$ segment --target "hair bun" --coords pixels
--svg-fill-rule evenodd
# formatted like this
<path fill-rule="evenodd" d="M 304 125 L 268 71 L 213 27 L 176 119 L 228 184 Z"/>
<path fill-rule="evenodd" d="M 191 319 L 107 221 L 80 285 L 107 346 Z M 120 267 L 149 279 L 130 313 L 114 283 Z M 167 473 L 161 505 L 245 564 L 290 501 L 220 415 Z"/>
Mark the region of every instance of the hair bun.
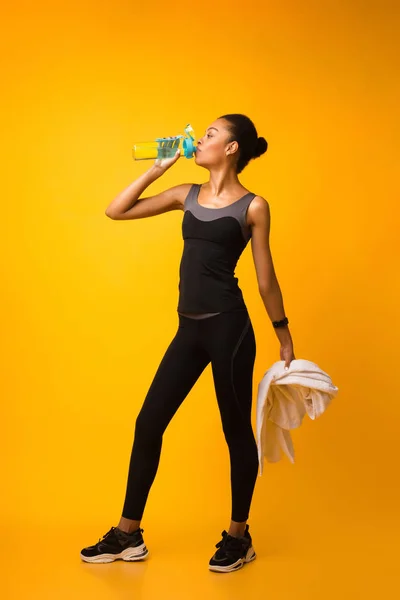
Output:
<path fill-rule="evenodd" d="M 256 158 L 260 156 L 266 152 L 268 147 L 268 143 L 264 137 L 258 137 L 254 156 Z"/>

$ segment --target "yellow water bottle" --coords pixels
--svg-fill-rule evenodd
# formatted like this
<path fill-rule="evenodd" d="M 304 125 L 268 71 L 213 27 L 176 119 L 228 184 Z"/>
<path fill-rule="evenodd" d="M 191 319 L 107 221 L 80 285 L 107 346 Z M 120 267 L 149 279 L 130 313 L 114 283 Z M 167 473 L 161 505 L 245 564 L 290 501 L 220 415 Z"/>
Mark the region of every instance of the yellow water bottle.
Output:
<path fill-rule="evenodd" d="M 167 137 L 157 138 L 153 141 L 141 142 L 134 144 L 132 151 L 133 160 L 143 160 L 154 159 L 173 158 L 178 148 L 183 150 L 183 155 L 187 158 L 193 158 L 196 148 L 194 141 L 194 132 L 192 127 L 189 123 L 184 130 L 187 136 L 181 135 Z"/>

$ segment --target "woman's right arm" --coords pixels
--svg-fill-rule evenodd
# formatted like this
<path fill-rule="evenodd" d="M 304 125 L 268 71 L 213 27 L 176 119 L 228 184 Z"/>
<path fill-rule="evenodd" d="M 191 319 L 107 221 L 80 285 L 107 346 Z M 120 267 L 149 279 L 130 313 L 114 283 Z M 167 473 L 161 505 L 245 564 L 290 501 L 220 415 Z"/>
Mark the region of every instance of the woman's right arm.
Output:
<path fill-rule="evenodd" d="M 154 164 L 120 193 L 116 197 L 106 209 L 105 214 L 110 218 L 114 220 L 123 220 L 144 218 L 164 213 L 173 210 L 183 210 L 183 206 L 184 200 L 187 195 L 192 184 L 181 184 L 168 189 L 156 195 L 144 198 L 139 198 L 142 193 L 151 183 L 157 179 L 173 164 L 177 161 L 180 155 L 178 154 L 171 159 L 156 160 Z"/>

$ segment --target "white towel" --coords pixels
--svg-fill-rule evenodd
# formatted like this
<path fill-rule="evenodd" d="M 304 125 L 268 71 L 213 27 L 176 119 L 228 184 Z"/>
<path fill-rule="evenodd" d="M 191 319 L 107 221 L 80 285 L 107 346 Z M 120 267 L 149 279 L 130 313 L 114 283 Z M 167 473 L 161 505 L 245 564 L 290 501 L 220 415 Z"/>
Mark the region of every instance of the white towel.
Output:
<path fill-rule="evenodd" d="M 284 369 L 285 361 L 277 361 L 266 371 L 258 387 L 256 424 L 258 453 L 260 470 L 258 476 L 262 476 L 264 456 L 270 462 L 278 462 L 281 458 L 281 448 L 285 453 L 294 464 L 294 448 L 289 430 L 300 426 L 306 412 L 313 420 L 324 412 L 331 401 L 338 393 L 338 389 L 332 382 L 330 376 L 311 361 L 303 359 L 293 359 L 287 371 Z"/>

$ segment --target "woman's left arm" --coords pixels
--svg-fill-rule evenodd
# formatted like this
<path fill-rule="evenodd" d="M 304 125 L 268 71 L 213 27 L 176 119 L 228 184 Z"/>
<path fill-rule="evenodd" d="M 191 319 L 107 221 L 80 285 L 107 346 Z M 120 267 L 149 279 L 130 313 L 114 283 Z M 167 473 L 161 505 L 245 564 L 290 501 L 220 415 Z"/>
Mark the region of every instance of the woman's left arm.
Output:
<path fill-rule="evenodd" d="M 276 275 L 271 254 L 269 241 L 270 229 L 270 211 L 268 202 L 262 196 L 256 196 L 251 203 L 247 212 L 247 219 L 252 231 L 251 243 L 254 263 L 258 282 L 258 289 L 265 306 L 267 312 L 272 322 L 282 320 L 285 316 L 282 294 L 280 288 Z M 287 326 L 274 328 L 281 345 L 280 352 L 280 359 L 285 361 L 285 368 L 289 367 L 291 360 L 295 359 L 292 340 L 288 324 Z"/>

